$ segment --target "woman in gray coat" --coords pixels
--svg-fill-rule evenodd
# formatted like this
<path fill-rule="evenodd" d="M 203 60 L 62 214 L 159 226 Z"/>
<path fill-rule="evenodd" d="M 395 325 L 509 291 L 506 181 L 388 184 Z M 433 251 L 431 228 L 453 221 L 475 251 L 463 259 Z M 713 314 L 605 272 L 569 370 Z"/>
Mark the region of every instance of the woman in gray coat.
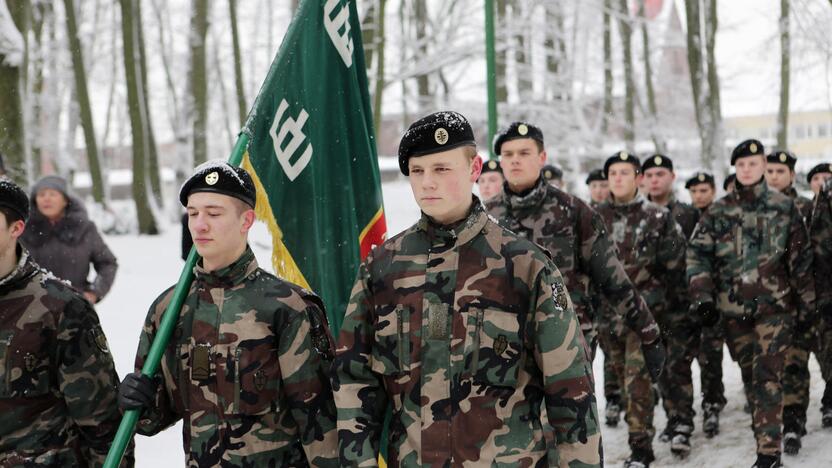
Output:
<path fill-rule="evenodd" d="M 60 278 L 68 281 L 92 303 L 100 301 L 110 289 L 118 267 L 116 259 L 101 237 L 95 225 L 89 218 L 81 201 L 68 193 L 66 180 L 56 176 L 45 176 L 33 186 L 31 193 L 31 217 L 20 240 L 38 264 Z M 91 282 L 88 278 L 91 263 L 97 275 Z"/>

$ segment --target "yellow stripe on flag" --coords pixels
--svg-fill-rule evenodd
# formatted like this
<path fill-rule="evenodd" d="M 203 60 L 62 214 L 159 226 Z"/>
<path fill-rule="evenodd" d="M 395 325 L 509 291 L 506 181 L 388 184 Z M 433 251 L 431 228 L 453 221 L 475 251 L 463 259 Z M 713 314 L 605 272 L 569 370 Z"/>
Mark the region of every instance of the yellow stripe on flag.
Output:
<path fill-rule="evenodd" d="M 249 158 L 249 153 L 245 152 L 241 166 L 251 175 L 256 188 L 256 216 L 265 223 L 272 237 L 272 264 L 276 273 L 279 277 L 308 289 L 311 289 L 307 281 L 282 240 L 283 235 L 272 210 L 264 187 Z"/>

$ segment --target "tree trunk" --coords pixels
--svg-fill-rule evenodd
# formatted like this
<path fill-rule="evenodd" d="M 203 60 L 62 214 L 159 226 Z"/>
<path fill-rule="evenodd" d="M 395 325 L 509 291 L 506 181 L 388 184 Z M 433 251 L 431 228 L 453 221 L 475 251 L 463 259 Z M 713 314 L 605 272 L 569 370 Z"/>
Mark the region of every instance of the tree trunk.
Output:
<path fill-rule="evenodd" d="M 82 45 L 78 33 L 74 0 L 64 0 L 67 31 L 69 47 L 72 58 L 75 82 L 76 96 L 78 100 L 81 122 L 84 134 L 88 164 L 92 182 L 92 192 L 94 200 L 101 204 L 105 204 L 104 191 L 104 185 L 100 163 L 100 156 L 97 143 L 87 85 L 87 79 L 84 64 Z"/>
<path fill-rule="evenodd" d="M 706 22 L 705 26 L 706 32 L 706 55 L 708 82 L 709 132 L 707 151 L 703 162 L 707 168 L 711 168 L 715 157 L 724 152 L 724 135 L 722 123 L 720 89 L 717 65 L 715 54 L 715 41 L 718 25 L 717 0 L 707 0 L 706 9 Z"/>
<path fill-rule="evenodd" d="M 544 41 L 544 49 L 546 56 L 546 64 L 547 74 L 543 84 L 547 87 L 548 98 L 557 99 L 566 99 L 569 90 L 565 89 L 563 76 L 566 59 L 566 45 L 564 39 L 565 31 L 562 4 L 557 2 L 553 2 L 545 5 L 546 24 L 551 26 Z"/>
<path fill-rule="evenodd" d="M 604 0 L 603 11 L 603 56 L 604 78 L 603 113 L 601 124 L 601 134 L 606 135 L 609 128 L 609 123 L 614 116 L 613 105 L 613 88 L 614 84 L 613 77 L 612 48 L 611 21 L 611 13 L 613 9 L 612 0 Z"/>
<path fill-rule="evenodd" d="M 508 25 L 507 6 L 508 0 L 495 0 L 497 7 L 495 26 L 495 75 L 495 80 L 496 88 L 495 97 L 497 104 L 508 102 L 508 95 L 506 74 L 507 54 L 507 37 Z"/>
<path fill-rule="evenodd" d="M 781 12 L 779 25 L 781 49 L 780 84 L 780 98 L 777 127 L 777 146 L 782 149 L 787 149 L 788 145 L 788 120 L 789 114 L 790 60 L 789 56 L 790 48 L 789 17 L 789 0 L 780 0 Z"/>
<path fill-rule="evenodd" d="M 645 84 L 648 104 L 649 118 L 649 125 L 656 153 L 666 154 L 666 145 L 658 128 L 658 114 L 652 76 L 652 70 L 650 58 L 650 46 L 645 9 L 645 0 L 639 0 L 639 17 L 641 24 L 641 32 L 644 52 Z"/>
<path fill-rule="evenodd" d="M 234 59 L 238 114 L 241 127 L 245 122 L 247 114 L 247 109 L 244 86 L 244 82 L 242 68 L 242 60 L 239 41 L 236 8 L 236 0 L 229 0 L 229 13 L 231 25 L 232 40 Z"/>
<path fill-rule="evenodd" d="M 144 114 L 147 120 L 147 138 L 148 144 L 147 153 L 147 162 L 148 178 L 150 182 L 152 193 L 157 204 L 161 207 L 164 203 L 161 186 L 160 173 L 157 148 L 155 140 L 155 133 L 153 129 L 150 109 L 149 104 L 149 88 L 147 74 L 146 56 L 143 29 L 143 19 L 141 4 L 143 0 L 137 0 L 136 5 L 136 26 L 138 34 L 138 40 L 140 64 L 142 78 L 141 82 L 142 86 L 141 92 L 142 100 L 144 107 Z"/>
<path fill-rule="evenodd" d="M 6 169 L 10 177 L 21 185 L 27 186 L 25 148 L 25 133 L 23 99 L 23 82 L 22 77 L 26 70 L 22 69 L 24 49 L 21 31 L 26 31 L 25 18 L 25 5 L 23 1 L 17 0 L 0 0 L 0 17 L 14 23 L 5 25 L 10 28 L 9 33 L 15 33 L 20 34 L 20 49 L 18 58 L 0 55 L 0 116 L 0 152 L 3 156 Z"/>
<path fill-rule="evenodd" d="M 374 124 L 376 135 L 379 135 L 381 130 L 382 114 L 383 90 L 386 84 L 384 76 L 385 66 L 385 12 L 386 0 L 377 0 L 379 5 L 376 24 L 375 43 L 375 53 L 376 59 L 375 74 L 375 90 L 373 96 L 373 112 Z"/>
<path fill-rule="evenodd" d="M 400 80 L 401 92 L 400 96 L 402 112 L 402 128 L 407 128 L 410 123 L 408 100 L 408 85 L 407 80 Z M 403 38 L 409 38 L 408 22 L 406 16 L 407 4 L 407 0 L 400 0 L 398 15 L 400 30 L 400 36 Z M 398 47 L 399 53 L 399 63 L 405 63 L 406 59 L 406 52 L 405 47 Z"/>
<path fill-rule="evenodd" d="M 701 142 L 700 155 L 703 166 L 707 169 L 711 169 L 711 160 L 713 156 L 709 154 L 705 112 L 705 105 L 702 86 L 703 78 L 702 49 L 702 36 L 700 18 L 700 0 L 685 0 L 687 33 L 687 54 L 695 118 L 699 132 Z"/>
<path fill-rule="evenodd" d="M 416 40 L 418 51 L 418 60 L 424 60 L 428 55 L 428 41 L 431 39 L 427 37 L 427 24 L 428 20 L 427 5 L 427 0 L 414 0 L 414 5 L 415 13 L 414 18 L 416 29 Z M 421 74 L 416 77 L 419 108 L 422 113 L 431 107 L 432 101 L 432 97 L 430 91 L 430 83 L 428 74 Z"/>
<path fill-rule="evenodd" d="M 623 49 L 623 58 L 625 81 L 625 119 L 624 138 L 629 150 L 633 151 L 635 142 L 635 86 L 633 74 L 633 69 L 631 41 L 631 24 L 626 0 L 619 0 L 619 26 Z"/>
<path fill-rule="evenodd" d="M 193 0 L 190 33 L 190 49 L 191 54 L 190 75 L 191 107 L 190 118 L 192 122 L 193 154 L 194 166 L 207 161 L 207 101 L 206 40 L 208 25 L 209 0 Z"/>
<path fill-rule="evenodd" d="M 133 173 L 132 194 L 136 207 L 139 232 L 143 234 L 157 234 L 158 232 L 155 219 L 149 203 L 146 181 L 146 161 L 148 150 L 148 118 L 141 94 L 143 89 L 141 63 L 138 26 L 138 7 L 136 3 L 141 0 L 119 0 L 122 13 L 122 24 L 125 72 L 125 79 L 127 87 L 128 106 L 130 117 L 132 133 L 132 169 Z"/>
<path fill-rule="evenodd" d="M 41 138 L 42 128 L 41 121 L 43 113 L 44 93 L 46 89 L 44 71 L 45 67 L 44 52 L 43 31 L 47 17 L 52 16 L 52 5 L 48 3 L 39 3 L 34 6 L 32 18 L 32 28 L 35 42 L 38 52 L 32 60 L 34 77 L 31 90 L 31 124 L 27 133 L 31 143 L 31 154 L 32 160 L 30 178 L 36 181 L 40 176 L 42 169 L 42 152 L 43 142 Z"/>
<path fill-rule="evenodd" d="M 514 0 L 512 6 L 512 25 L 515 30 L 515 36 L 513 42 L 515 46 L 515 55 L 518 95 L 521 104 L 527 102 L 532 98 L 533 88 L 531 54 L 530 40 L 526 36 L 529 28 L 521 26 L 528 23 L 523 1 Z"/>

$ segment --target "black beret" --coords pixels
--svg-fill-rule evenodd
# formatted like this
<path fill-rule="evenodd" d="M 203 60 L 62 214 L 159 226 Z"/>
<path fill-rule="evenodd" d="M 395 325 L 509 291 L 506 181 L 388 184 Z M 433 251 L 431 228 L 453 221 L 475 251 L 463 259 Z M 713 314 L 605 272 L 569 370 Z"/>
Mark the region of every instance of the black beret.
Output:
<path fill-rule="evenodd" d="M 703 172 L 699 172 L 685 182 L 685 188 L 688 189 L 696 185 L 703 184 L 707 184 L 715 188 L 715 180 L 714 176 L 708 173 Z"/>
<path fill-rule="evenodd" d="M 30 205 L 30 201 L 25 191 L 8 177 L 0 177 L 0 206 L 8 209 L 18 214 L 24 221 L 28 221 Z"/>
<path fill-rule="evenodd" d="M 765 149 L 763 145 L 759 140 L 754 139 L 750 139 L 742 142 L 736 146 L 732 153 L 730 162 L 732 166 L 735 164 L 736 160 L 745 157 L 765 154 Z"/>
<path fill-rule="evenodd" d="M 605 162 L 603 171 L 608 177 L 609 171 L 609 167 L 613 164 L 623 162 L 632 164 L 635 168 L 637 173 L 639 173 L 641 166 L 639 159 L 636 156 L 625 151 L 620 151 L 609 157 Z"/>
<path fill-rule="evenodd" d="M 187 201 L 190 194 L 200 192 L 208 192 L 217 193 L 237 198 L 253 208 L 255 207 L 256 191 L 252 178 L 245 169 L 231 165 L 226 162 L 209 162 L 196 167 L 194 174 L 181 186 L 179 197 L 182 205 L 187 207 Z"/>
<path fill-rule="evenodd" d="M 457 112 L 449 111 L 443 111 L 428 115 L 410 125 L 401 140 L 398 151 L 398 159 L 401 173 L 409 176 L 408 162 L 410 157 L 417 157 L 445 151 L 464 146 L 476 146 L 472 127 L 466 118 Z"/>
<path fill-rule="evenodd" d="M 500 162 L 497 160 L 493 159 L 487 161 L 484 163 L 481 171 L 481 175 L 490 172 L 497 172 L 501 174 L 503 173 Z"/>
<path fill-rule="evenodd" d="M 644 172 L 648 169 L 658 167 L 662 167 L 667 169 L 673 172 L 673 165 L 672 160 L 665 156 L 661 154 L 655 154 L 647 158 L 646 158 L 641 167 L 642 172 Z"/>
<path fill-rule="evenodd" d="M 517 121 L 513 123 L 499 132 L 494 141 L 494 150 L 495 154 L 500 154 L 502 144 L 505 142 L 516 139 L 527 138 L 533 139 L 543 145 L 544 143 L 543 132 L 537 127 L 529 123 Z"/>
<path fill-rule="evenodd" d="M 594 181 L 606 181 L 606 175 L 603 169 L 596 169 L 591 171 L 590 171 L 586 179 L 586 184 L 588 185 Z"/>
<path fill-rule="evenodd" d="M 563 171 L 559 168 L 551 164 L 547 164 L 542 168 L 541 173 L 547 181 L 554 180 L 558 180 L 562 179 L 563 175 Z"/>
<path fill-rule="evenodd" d="M 816 165 L 811 169 L 807 175 L 807 183 L 811 183 L 811 180 L 814 175 L 821 173 L 828 173 L 832 174 L 832 166 L 828 163 L 821 163 Z"/>
<path fill-rule="evenodd" d="M 736 175 L 737 174 L 733 173 L 726 177 L 723 183 L 723 190 L 728 190 L 728 186 L 736 181 Z"/>
<path fill-rule="evenodd" d="M 787 151 L 781 150 L 775 150 L 766 157 L 768 163 L 786 164 L 792 172 L 793 171 L 797 160 L 793 154 Z"/>

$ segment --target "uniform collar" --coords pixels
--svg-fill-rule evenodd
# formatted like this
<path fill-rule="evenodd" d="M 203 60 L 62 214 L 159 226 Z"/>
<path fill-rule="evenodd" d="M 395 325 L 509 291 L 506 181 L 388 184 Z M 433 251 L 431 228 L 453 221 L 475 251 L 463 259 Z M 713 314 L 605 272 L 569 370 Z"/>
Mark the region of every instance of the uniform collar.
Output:
<path fill-rule="evenodd" d="M 616 210 L 623 211 L 635 211 L 641 209 L 642 204 L 648 200 L 643 194 L 639 193 L 631 201 L 622 203 L 615 200 L 613 196 L 609 199 L 611 204 Z"/>
<path fill-rule="evenodd" d="M 761 179 L 755 183 L 747 186 L 742 184 L 737 180 L 735 184 L 735 188 L 734 192 L 740 202 L 747 203 L 754 203 L 760 199 L 769 191 L 768 186 L 765 182 L 765 178 L 761 176 Z"/>
<path fill-rule="evenodd" d="M 790 186 L 783 190 L 782 193 L 792 199 L 794 199 L 798 197 L 798 193 L 793 185 L 790 185 Z"/>
<path fill-rule="evenodd" d="M 423 212 L 420 220 L 417 224 L 417 228 L 426 233 L 432 244 L 457 244 L 462 245 L 468 242 L 481 232 L 485 225 L 488 218 L 478 197 L 472 195 L 472 205 L 468 215 L 463 219 L 451 225 L 443 225 L 436 222 Z"/>
<path fill-rule="evenodd" d="M 665 206 L 669 209 L 673 207 L 676 202 L 675 195 L 672 191 L 668 198 L 668 202 Z M 653 201 L 651 196 L 647 194 L 646 198 L 647 200 L 657 204 L 659 203 Z"/>
<path fill-rule="evenodd" d="M 7 275 L 0 279 L 0 295 L 3 295 L 10 291 L 21 287 L 35 274 L 39 271 L 39 266 L 33 260 L 27 250 L 19 244 L 17 246 L 17 253 L 19 260 L 16 267 Z"/>
<path fill-rule="evenodd" d="M 195 279 L 209 287 L 230 288 L 241 284 L 246 278 L 257 270 L 258 266 L 256 259 L 251 248 L 247 245 L 243 254 L 234 262 L 226 267 L 215 271 L 209 272 L 204 269 L 201 264 L 197 264 L 194 268 Z"/>
<path fill-rule="evenodd" d="M 548 192 L 549 185 L 543 177 L 541 176 L 532 188 L 520 193 L 516 193 L 510 190 L 507 181 L 504 186 L 504 194 L 507 203 L 511 210 L 514 211 L 526 209 L 540 206 L 544 201 Z"/>

